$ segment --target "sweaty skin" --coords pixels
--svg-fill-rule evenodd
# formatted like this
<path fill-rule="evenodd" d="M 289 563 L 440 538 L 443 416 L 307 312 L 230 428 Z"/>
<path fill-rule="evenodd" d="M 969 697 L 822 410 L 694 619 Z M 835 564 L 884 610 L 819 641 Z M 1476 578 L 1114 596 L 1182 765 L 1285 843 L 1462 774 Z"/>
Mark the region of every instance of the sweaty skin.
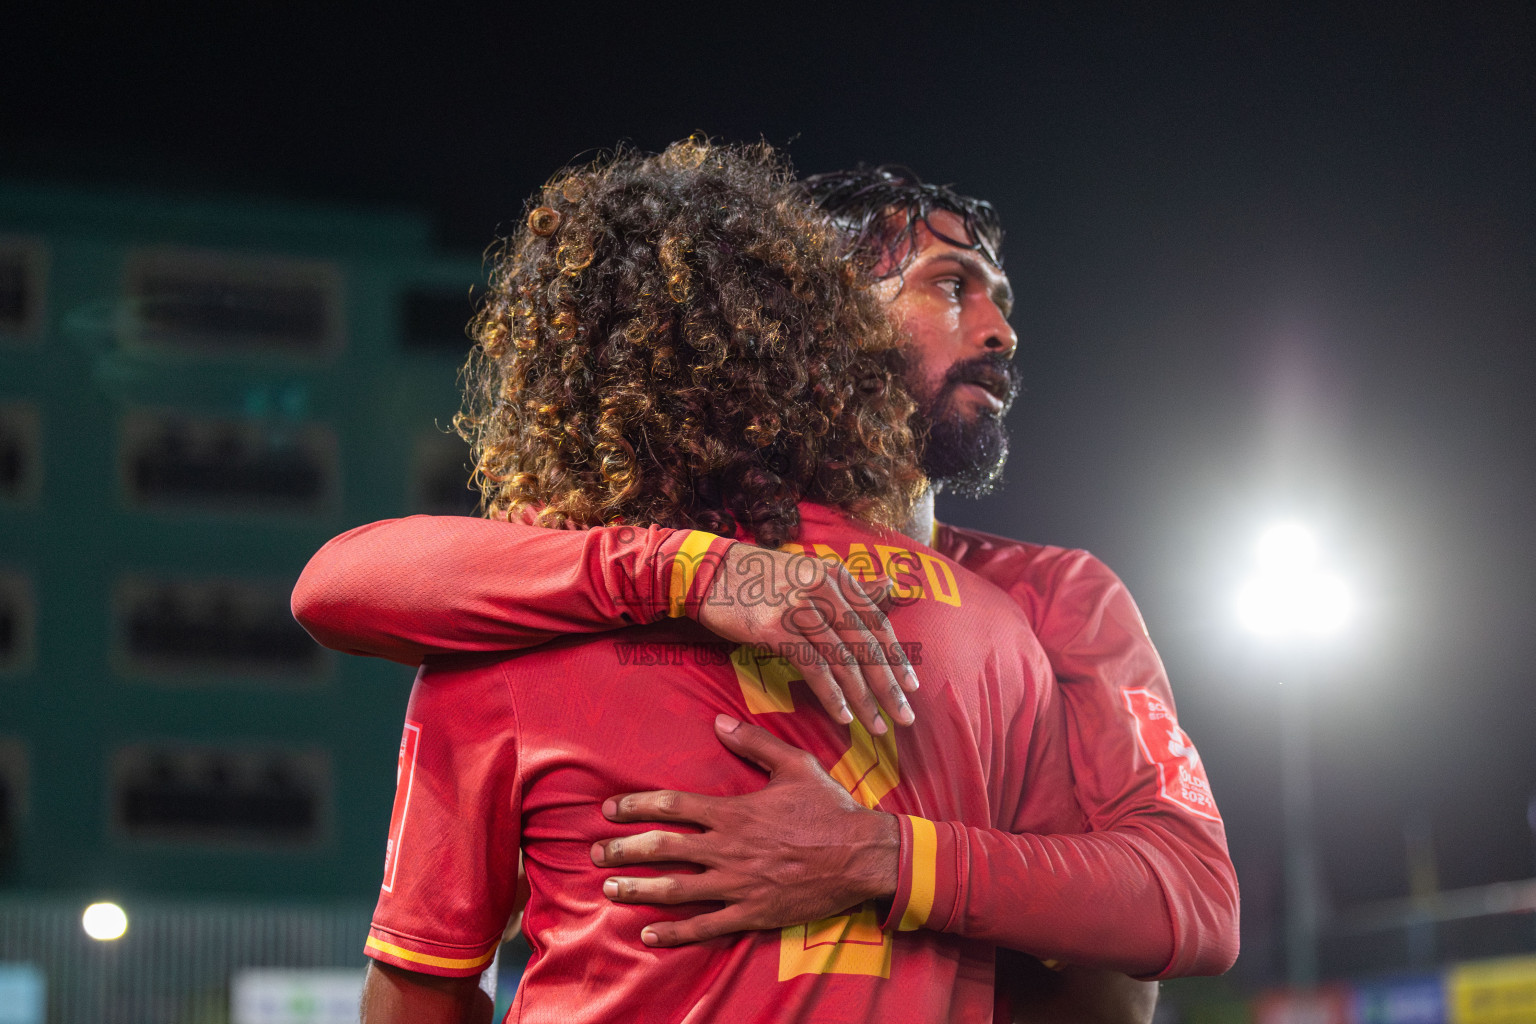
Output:
<path fill-rule="evenodd" d="M 1007 319 L 1012 310 L 1013 294 L 1006 275 L 976 252 L 951 245 L 919 224 L 917 252 L 899 275 L 888 278 L 878 284 L 919 362 L 914 375 L 929 393 L 937 389 L 952 366 L 984 354 L 1012 358 L 1019 340 Z M 960 384 L 955 400 L 969 416 L 1002 415 L 1007 399 L 975 384 Z M 955 214 L 941 210 L 933 213 L 929 219 L 949 237 L 965 237 L 964 224 Z"/>

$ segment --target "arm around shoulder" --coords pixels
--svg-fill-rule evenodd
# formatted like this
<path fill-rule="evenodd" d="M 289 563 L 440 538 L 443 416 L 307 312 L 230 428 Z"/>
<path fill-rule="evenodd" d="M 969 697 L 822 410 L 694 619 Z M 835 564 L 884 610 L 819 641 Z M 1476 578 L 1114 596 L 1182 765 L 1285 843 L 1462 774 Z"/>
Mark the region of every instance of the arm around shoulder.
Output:
<path fill-rule="evenodd" d="M 671 611 L 671 587 L 683 581 L 707 585 L 708 559 L 701 574 L 690 538 L 711 536 L 693 531 L 617 526 L 580 530 L 547 529 L 523 523 L 461 517 L 415 516 L 361 526 L 329 541 L 308 563 L 295 586 L 291 606 L 296 619 L 324 646 L 347 653 L 376 656 L 415 666 L 430 654 L 521 650 L 565 634 L 599 632 L 666 616 Z M 680 564 L 692 567 L 693 573 L 675 573 Z"/>

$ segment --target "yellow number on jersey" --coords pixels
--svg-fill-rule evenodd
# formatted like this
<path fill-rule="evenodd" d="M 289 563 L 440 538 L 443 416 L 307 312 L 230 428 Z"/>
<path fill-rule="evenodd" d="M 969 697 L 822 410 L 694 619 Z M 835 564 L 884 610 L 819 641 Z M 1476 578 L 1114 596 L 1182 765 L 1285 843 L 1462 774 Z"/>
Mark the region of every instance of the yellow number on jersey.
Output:
<path fill-rule="evenodd" d="M 778 980 L 784 981 L 802 974 L 845 974 L 868 975 L 889 979 L 893 945 L 891 936 L 880 929 L 878 912 L 873 902 L 867 902 L 852 912 L 782 929 Z"/>
<path fill-rule="evenodd" d="M 878 913 L 872 900 L 848 913 L 782 929 L 778 978 L 782 981 L 803 974 L 857 974 L 889 978 L 892 949 L 892 936 L 880 930 Z M 866 808 L 875 809 L 880 799 L 900 782 L 894 724 L 887 719 L 887 733 L 875 738 L 857 719 L 850 724 L 850 746 L 829 774 Z M 782 658 L 771 656 L 749 646 L 741 646 L 732 654 L 732 662 L 749 711 L 754 714 L 793 713 L 795 709 L 789 683 L 804 678 L 796 667 Z"/>

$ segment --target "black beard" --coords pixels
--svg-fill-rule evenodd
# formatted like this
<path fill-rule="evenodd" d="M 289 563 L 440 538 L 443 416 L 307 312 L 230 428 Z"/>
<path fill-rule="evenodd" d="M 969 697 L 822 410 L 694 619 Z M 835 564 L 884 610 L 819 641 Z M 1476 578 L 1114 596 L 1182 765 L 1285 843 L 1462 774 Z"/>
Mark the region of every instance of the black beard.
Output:
<path fill-rule="evenodd" d="M 993 492 L 1000 481 L 1009 450 L 1009 440 L 1002 421 L 1019 387 L 1005 358 L 984 356 L 954 365 L 932 393 L 913 387 L 920 406 L 917 420 L 923 445 L 921 465 L 936 490 L 971 498 L 983 497 Z M 973 380 L 978 372 L 1002 374 L 1008 382 L 1009 391 L 1003 409 L 997 412 L 983 411 L 970 416 L 961 409 L 956 394 L 958 387 Z"/>

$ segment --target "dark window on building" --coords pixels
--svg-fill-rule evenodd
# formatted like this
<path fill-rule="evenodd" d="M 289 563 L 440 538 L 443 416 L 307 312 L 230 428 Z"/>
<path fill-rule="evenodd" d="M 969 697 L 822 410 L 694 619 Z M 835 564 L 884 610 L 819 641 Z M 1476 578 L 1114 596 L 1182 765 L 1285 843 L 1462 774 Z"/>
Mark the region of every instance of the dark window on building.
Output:
<path fill-rule="evenodd" d="M 9 779 L 0 775 L 0 866 L 7 865 L 15 847 L 18 827 L 16 808 L 16 800 L 12 792 L 12 786 Z"/>
<path fill-rule="evenodd" d="M 31 652 L 33 612 L 31 604 L 31 590 L 22 577 L 9 574 L 0 574 L 0 671 L 12 671 L 22 668 L 30 659 Z"/>
<path fill-rule="evenodd" d="M 8 595 L 0 594 L 0 667 L 9 663 L 17 656 L 20 645 L 20 625 L 18 609 L 12 606 L 12 602 L 6 599 Z"/>
<path fill-rule="evenodd" d="M 328 434 L 316 427 L 299 428 L 255 422 L 199 420 L 181 417 L 144 414 L 129 419 L 125 425 L 123 454 L 125 482 L 130 500 L 138 503 L 216 507 L 223 511 L 318 511 L 330 502 L 336 491 L 334 447 Z"/>
<path fill-rule="evenodd" d="M 8 497 L 13 497 L 20 493 L 23 483 L 28 475 L 29 453 L 24 446 L 21 438 L 6 429 L 9 425 L 0 418 L 0 493 Z"/>
<path fill-rule="evenodd" d="M 26 251 L 0 251 L 0 329 L 19 333 L 29 328 L 37 315 L 40 298 L 36 293 L 37 280 Z"/>
<path fill-rule="evenodd" d="M 400 303 L 403 341 L 406 349 L 452 354 L 462 358 L 471 348 L 466 329 L 474 312 L 467 290 L 417 288 L 406 290 L 401 296 Z"/>
<path fill-rule="evenodd" d="M 0 498 L 18 500 L 26 496 L 33 488 L 38 467 L 38 434 L 35 416 L 25 406 L 0 406 Z"/>
<path fill-rule="evenodd" d="M 27 763 L 24 747 L 18 740 L 0 738 L 0 878 L 11 865 L 26 809 Z"/>
<path fill-rule="evenodd" d="M 263 351 L 313 356 L 335 346 L 340 336 L 339 290 L 334 273 L 324 266 L 294 263 L 250 261 L 212 255 L 148 253 L 130 259 L 129 299 L 137 324 L 137 340 L 144 344 L 205 351 L 212 354 Z"/>
<path fill-rule="evenodd" d="M 45 299 L 46 251 L 40 241 L 14 238 L 0 239 L 0 342 L 36 334 L 43 323 Z"/>
<path fill-rule="evenodd" d="M 321 675 L 326 663 L 326 654 L 293 619 L 289 606 L 290 585 L 264 585 L 225 581 L 163 581 L 130 578 L 119 583 L 117 600 L 119 644 L 127 668 L 150 674 L 211 674 L 219 677 L 261 675 L 307 679 Z"/>
<path fill-rule="evenodd" d="M 323 756 L 312 752 L 255 751 L 206 747 L 142 747 L 120 750 L 114 761 L 112 787 L 114 815 L 119 831 L 133 839 L 218 845 L 313 846 L 323 839 L 328 811 L 328 768 Z"/>

